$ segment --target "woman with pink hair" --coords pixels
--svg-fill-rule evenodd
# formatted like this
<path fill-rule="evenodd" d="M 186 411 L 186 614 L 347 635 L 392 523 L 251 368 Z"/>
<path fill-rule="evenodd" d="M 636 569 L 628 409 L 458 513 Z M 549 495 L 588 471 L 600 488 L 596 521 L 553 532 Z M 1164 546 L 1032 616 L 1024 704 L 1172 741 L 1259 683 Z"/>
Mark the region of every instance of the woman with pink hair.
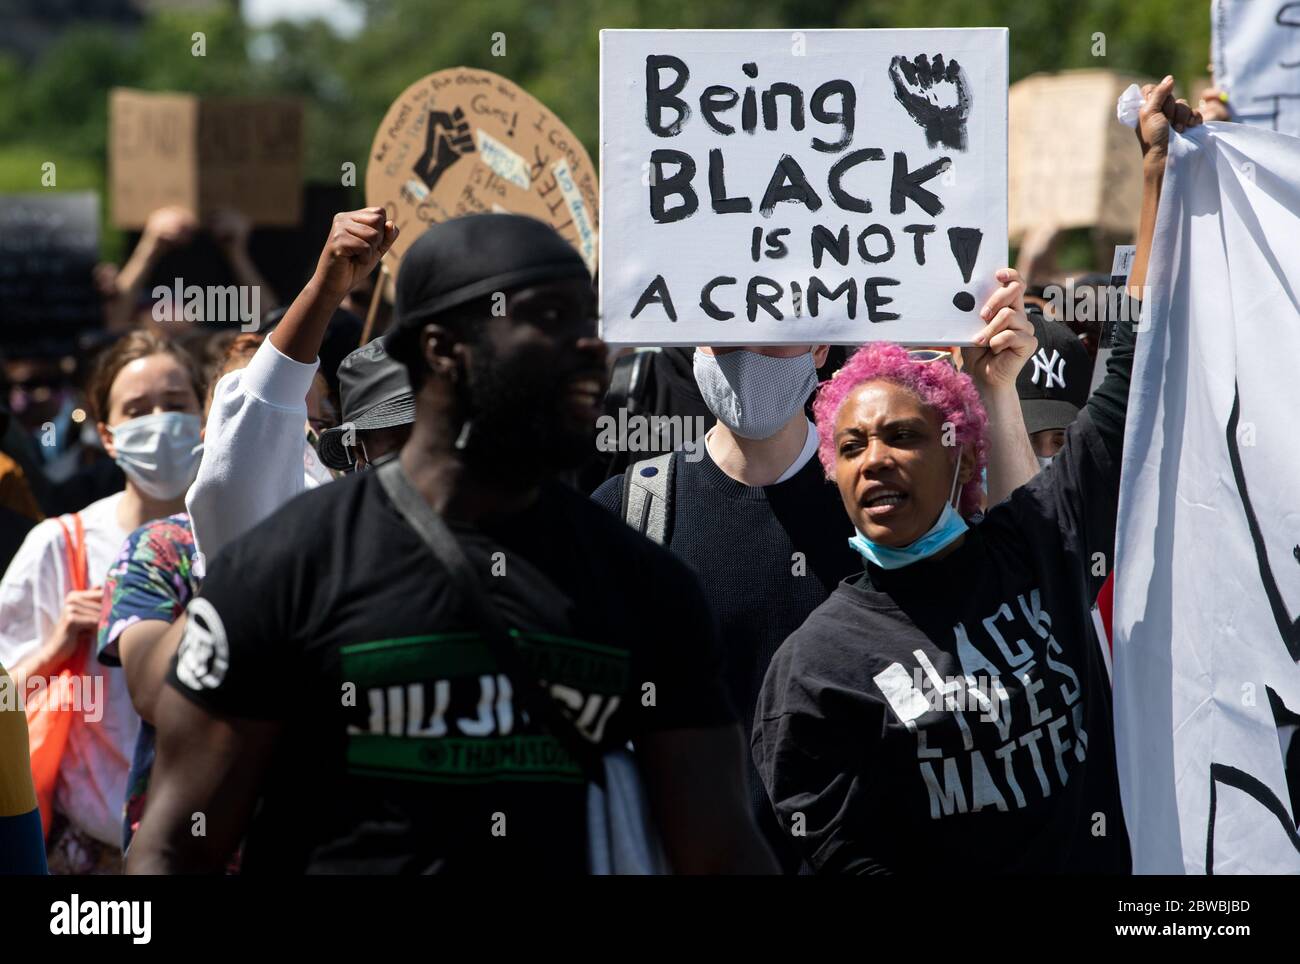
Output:
<path fill-rule="evenodd" d="M 755 761 L 781 824 L 790 828 L 812 868 L 822 872 L 917 871 L 961 853 L 993 854 L 1000 869 L 1124 871 L 1127 860 L 1107 720 L 1106 679 L 1099 652 L 1086 636 L 1088 606 L 1097 589 L 1085 568 L 1094 548 L 1110 556 L 1119 461 L 1085 413 L 1052 466 L 980 516 L 980 474 L 988 451 L 989 417 L 971 378 L 941 361 L 924 361 L 895 344 L 872 344 L 861 349 L 820 391 L 814 406 L 822 442 L 819 455 L 856 532 L 849 541 L 865 560 L 865 572 L 844 582 L 779 649 L 766 675 L 753 735 Z M 1005 351 L 995 359 L 1010 368 L 1009 402 L 1015 406 L 1014 379 L 1025 358 Z M 1107 833 L 1092 837 L 1088 821 L 1099 813 Z"/>
<path fill-rule="evenodd" d="M 1119 323 L 1106 378 L 1068 431 L 1064 447 L 1048 467 L 979 517 L 979 470 L 985 462 L 990 424 L 1006 431 L 1001 394 L 985 392 L 986 410 L 969 378 L 932 358 L 880 343 L 863 348 L 821 390 L 815 404 L 822 462 L 857 532 L 849 542 L 866 560 L 863 574 L 845 581 L 779 648 L 764 679 L 752 740 L 756 764 L 778 819 L 816 871 L 833 873 L 930 872 L 970 862 L 982 872 L 1128 872 L 1129 854 L 1116 777 L 1108 674 L 1088 611 L 1108 571 L 1114 543 L 1124 426 L 1134 346 L 1133 325 Z M 1144 156 L 1143 207 L 1131 291 L 1145 282 L 1170 126 L 1180 130 L 1201 120 L 1184 102 L 1173 100 L 1171 77 L 1146 89 L 1138 135 Z M 996 313 L 975 343 L 1013 340 L 1024 319 L 1019 286 L 1014 301 Z M 973 360 L 1011 381 L 1029 353 L 995 350 Z"/>

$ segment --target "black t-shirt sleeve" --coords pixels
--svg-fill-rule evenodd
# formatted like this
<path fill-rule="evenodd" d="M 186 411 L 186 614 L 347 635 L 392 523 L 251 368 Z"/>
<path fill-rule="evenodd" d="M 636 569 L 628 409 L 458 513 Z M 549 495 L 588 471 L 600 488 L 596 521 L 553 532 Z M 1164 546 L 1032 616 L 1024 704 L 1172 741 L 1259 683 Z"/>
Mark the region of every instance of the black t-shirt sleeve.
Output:
<path fill-rule="evenodd" d="M 722 678 L 717 622 L 696 576 L 686 566 L 659 547 L 646 542 L 640 589 L 629 597 L 641 612 L 634 618 L 644 626 L 633 669 L 633 697 L 637 699 L 637 729 L 643 732 L 673 729 L 718 727 L 734 724 L 738 718 L 726 694 Z"/>
<path fill-rule="evenodd" d="M 1051 538 L 1070 555 L 1081 558 L 1089 582 L 1090 598 L 1094 598 L 1112 567 L 1123 444 L 1135 344 L 1135 328 L 1141 304 L 1130 299 L 1130 322 L 1118 321 L 1115 326 L 1115 344 L 1107 365 L 1107 374 L 1073 424 L 1067 429 L 1065 444 L 1049 466 L 1014 493 L 1008 501 L 990 511 L 992 517 L 1005 509 L 1015 515 L 1014 526 L 1032 538 Z"/>
<path fill-rule="evenodd" d="M 778 651 L 768 669 L 760 695 L 751 742 L 755 764 L 781 827 L 818 873 L 868 874 L 889 872 L 888 864 L 873 849 L 870 835 L 885 823 L 880 784 L 869 777 L 884 723 L 884 704 L 831 682 L 844 676 L 834 668 L 840 648 L 828 623 L 814 614 Z"/>
<path fill-rule="evenodd" d="M 1076 551 L 1080 537 L 1089 554 L 1103 552 L 1106 560 L 1105 571 L 1109 571 L 1114 542 L 1123 443 L 1135 345 L 1135 325 L 1141 309 L 1140 303 L 1130 298 L 1129 314 L 1135 322 L 1117 321 L 1114 331 L 1114 347 L 1107 363 L 1107 374 L 1073 424 L 1067 429 L 1065 444 L 1049 466 L 1015 493 L 1010 501 L 1012 510 L 1032 516 L 1023 522 L 1033 532 L 1033 519 L 1047 517 L 1053 522 L 1067 551 Z"/>
<path fill-rule="evenodd" d="M 1082 575 L 1088 605 L 1095 599 L 1113 565 L 1121 466 L 1126 417 L 1140 304 L 1131 299 L 1129 310 L 1133 322 L 1117 321 L 1114 336 L 1115 344 L 1107 364 L 1107 374 L 1067 432 L 1064 446 L 1049 465 L 987 513 L 984 521 L 993 529 L 1000 529 L 1011 540 L 1038 547 L 1051 546 L 1061 564 Z"/>
<path fill-rule="evenodd" d="M 1112 566 L 1116 527 L 1120 464 L 1093 421 L 1091 410 L 1085 409 L 1067 430 L 1065 445 L 1046 468 L 988 513 L 985 521 L 1003 526 L 1017 539 L 1059 548 L 1062 564 L 1078 565 L 1089 581 L 1089 603 L 1094 599 Z"/>
<path fill-rule="evenodd" d="M 296 587 L 302 584 L 300 545 L 275 533 L 271 524 L 264 524 L 227 546 L 209 565 L 200 594 L 187 606 L 187 624 L 169 673 L 168 682 L 184 695 L 217 715 L 277 720 L 287 714 L 295 678 L 296 621 L 293 616 Z"/>

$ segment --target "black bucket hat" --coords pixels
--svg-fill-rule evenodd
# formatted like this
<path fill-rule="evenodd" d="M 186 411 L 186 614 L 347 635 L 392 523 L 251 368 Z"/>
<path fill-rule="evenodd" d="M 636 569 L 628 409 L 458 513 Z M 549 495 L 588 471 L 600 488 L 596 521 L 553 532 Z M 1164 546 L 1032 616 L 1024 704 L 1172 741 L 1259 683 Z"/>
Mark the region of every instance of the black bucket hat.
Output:
<path fill-rule="evenodd" d="M 361 431 L 406 425 L 415 422 L 415 401 L 405 366 L 389 356 L 385 338 L 379 338 L 357 349 L 345 357 L 338 368 L 338 375 L 343 424 L 320 433 L 317 448 L 321 461 L 331 469 L 346 470 L 353 461 L 345 443 L 349 429 Z"/>

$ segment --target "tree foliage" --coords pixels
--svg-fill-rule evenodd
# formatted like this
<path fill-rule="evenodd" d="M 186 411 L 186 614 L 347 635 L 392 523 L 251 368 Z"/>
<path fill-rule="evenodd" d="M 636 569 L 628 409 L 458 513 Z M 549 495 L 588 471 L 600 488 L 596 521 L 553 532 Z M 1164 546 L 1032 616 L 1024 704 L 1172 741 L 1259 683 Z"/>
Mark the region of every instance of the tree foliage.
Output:
<path fill-rule="evenodd" d="M 756 28 L 1006 26 L 1011 29 L 1011 80 L 1036 72 L 1100 66 L 1152 76 L 1171 72 L 1187 81 L 1204 76 L 1209 54 L 1209 4 L 1177 0 L 713 0 L 571 0 L 552 4 L 526 0 L 484 0 L 454 5 L 438 0 L 353 0 L 365 9 L 366 23 L 359 35 L 344 40 L 322 22 L 276 24 L 264 30 L 250 30 L 227 6 L 204 12 L 169 12 L 153 15 L 134 35 L 91 23 L 70 29 L 32 66 L 0 58 L 0 192 L 39 189 L 41 160 L 54 160 L 69 176 L 60 178 L 59 188 L 104 187 L 108 92 L 113 85 L 212 94 L 294 94 L 307 104 L 307 177 L 337 184 L 341 164 L 352 160 L 361 174 L 374 131 L 390 103 L 409 83 L 434 70 L 461 64 L 493 70 L 524 86 L 564 119 L 596 158 L 598 126 L 599 28 Z M 192 54 L 194 33 L 204 33 L 206 56 Z M 506 56 L 493 56 L 493 44 L 503 36 Z M 1106 56 L 1094 55 L 1101 35 Z"/>

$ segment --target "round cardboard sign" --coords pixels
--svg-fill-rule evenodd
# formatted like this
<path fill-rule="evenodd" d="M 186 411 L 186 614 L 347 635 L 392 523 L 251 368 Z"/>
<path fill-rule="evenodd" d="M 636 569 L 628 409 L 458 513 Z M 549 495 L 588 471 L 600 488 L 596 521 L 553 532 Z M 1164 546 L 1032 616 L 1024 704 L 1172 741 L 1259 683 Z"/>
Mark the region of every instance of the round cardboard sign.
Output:
<path fill-rule="evenodd" d="M 598 225 L 598 187 L 596 171 L 583 145 L 554 113 L 514 83 L 489 71 L 458 66 L 427 75 L 407 88 L 390 107 L 375 135 L 366 172 L 366 204 L 384 207 L 402 231 L 387 257 L 395 274 L 402 254 L 430 224 L 469 214 L 485 212 L 525 214 L 548 222 L 577 249 L 593 274 L 597 263 Z"/>

